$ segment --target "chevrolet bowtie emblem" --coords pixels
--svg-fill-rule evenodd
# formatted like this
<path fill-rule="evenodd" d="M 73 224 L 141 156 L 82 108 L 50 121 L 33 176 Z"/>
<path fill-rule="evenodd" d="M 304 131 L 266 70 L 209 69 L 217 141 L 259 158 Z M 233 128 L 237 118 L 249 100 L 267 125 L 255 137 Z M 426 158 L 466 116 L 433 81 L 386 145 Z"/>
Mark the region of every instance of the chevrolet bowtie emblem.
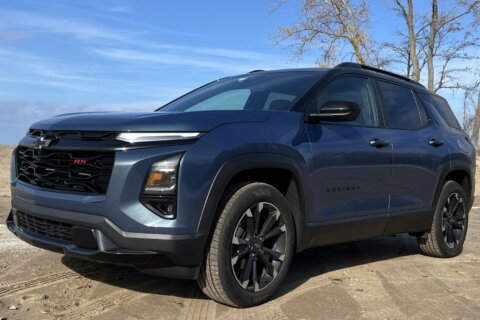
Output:
<path fill-rule="evenodd" d="M 34 148 L 37 149 L 41 149 L 48 148 L 54 140 L 55 139 L 49 139 L 43 136 L 41 137 L 36 139 L 36 140 L 34 143 Z"/>

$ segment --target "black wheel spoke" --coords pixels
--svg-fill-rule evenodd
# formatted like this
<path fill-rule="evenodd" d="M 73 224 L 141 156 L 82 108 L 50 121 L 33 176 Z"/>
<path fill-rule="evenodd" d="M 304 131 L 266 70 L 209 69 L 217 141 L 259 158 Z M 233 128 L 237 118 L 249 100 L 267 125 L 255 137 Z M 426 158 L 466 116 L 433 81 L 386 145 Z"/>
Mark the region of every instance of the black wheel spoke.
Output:
<path fill-rule="evenodd" d="M 450 245 L 452 244 L 454 240 L 453 239 L 452 231 L 452 227 L 449 225 L 448 224 L 445 232 L 445 239 L 447 244 Z"/>
<path fill-rule="evenodd" d="M 445 228 L 445 231 L 443 233 L 445 241 L 448 245 L 449 241 L 449 227 L 451 227 L 447 224 Z"/>
<path fill-rule="evenodd" d="M 458 199 L 454 196 L 450 196 L 452 197 L 449 197 L 448 205 L 448 209 L 450 213 L 453 213 L 456 208 L 457 208 L 458 204 Z"/>
<path fill-rule="evenodd" d="M 255 223 L 254 228 L 255 233 L 257 233 L 258 235 L 260 223 L 260 216 L 263 209 L 263 203 L 259 203 L 255 206 L 255 210 L 253 212 L 254 219 Z"/>
<path fill-rule="evenodd" d="M 448 223 L 446 222 L 444 222 L 442 228 L 442 233 L 445 233 L 448 227 Z"/>
<path fill-rule="evenodd" d="M 453 218 L 458 221 L 463 221 L 464 219 L 464 217 L 465 213 L 463 211 L 459 210 L 454 214 L 453 213 Z"/>
<path fill-rule="evenodd" d="M 246 265 L 242 271 L 240 278 L 242 285 L 243 288 L 247 288 L 248 284 L 250 280 L 252 269 L 253 262 L 253 258 L 249 256 L 247 260 Z"/>
<path fill-rule="evenodd" d="M 285 225 L 278 225 L 266 234 L 263 236 L 263 240 L 267 240 L 285 232 L 286 228 Z"/>
<path fill-rule="evenodd" d="M 448 230 L 449 234 L 450 243 L 454 243 L 456 241 L 455 239 L 455 235 L 453 231 L 453 228 L 450 226 Z"/>
<path fill-rule="evenodd" d="M 273 277 L 276 277 L 276 272 L 275 268 L 268 258 L 265 254 L 260 254 L 259 257 L 263 264 L 267 273 Z"/>
<path fill-rule="evenodd" d="M 247 210 L 246 222 L 247 234 L 248 234 L 250 239 L 254 237 L 256 233 L 255 230 L 255 222 L 253 216 L 253 215 L 250 210 L 248 212 Z M 247 215 L 250 214 L 251 214 L 251 216 Z"/>
<path fill-rule="evenodd" d="M 463 224 L 459 223 L 461 222 L 456 221 L 452 221 L 452 226 L 456 228 L 457 229 L 463 229 Z"/>
<path fill-rule="evenodd" d="M 262 236 L 264 236 L 266 232 L 270 231 L 274 224 L 275 224 L 277 217 L 277 212 L 272 212 L 274 213 L 270 213 L 270 214 L 263 225 L 259 234 Z"/>
<path fill-rule="evenodd" d="M 257 291 L 259 290 L 259 286 L 257 266 L 257 260 L 254 260 L 253 263 L 251 277 L 252 275 L 252 283 L 255 291 Z"/>
<path fill-rule="evenodd" d="M 264 246 L 263 251 L 271 257 L 274 259 L 272 260 L 280 261 L 280 262 L 284 261 L 284 255 L 282 252 L 276 251 L 272 249 L 266 248 Z"/>
<path fill-rule="evenodd" d="M 458 229 L 454 229 L 456 230 L 453 230 L 453 232 L 456 242 L 458 243 L 461 239 L 463 235 L 463 230 Z"/>
<path fill-rule="evenodd" d="M 451 211 L 452 214 L 455 215 L 458 209 L 460 204 L 461 204 L 461 201 L 456 201 L 456 202 L 452 210 Z"/>

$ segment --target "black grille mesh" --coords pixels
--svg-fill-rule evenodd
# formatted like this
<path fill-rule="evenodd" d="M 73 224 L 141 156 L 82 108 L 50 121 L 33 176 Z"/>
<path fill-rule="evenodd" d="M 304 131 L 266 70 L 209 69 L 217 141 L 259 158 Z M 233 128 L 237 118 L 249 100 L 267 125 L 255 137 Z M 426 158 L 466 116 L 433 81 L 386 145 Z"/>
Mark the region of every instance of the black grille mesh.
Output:
<path fill-rule="evenodd" d="M 16 211 L 17 222 L 17 226 L 23 230 L 32 234 L 66 242 L 73 242 L 73 226 L 69 224 L 64 223 L 40 218 L 30 215 L 20 211 Z"/>
<path fill-rule="evenodd" d="M 19 180 L 35 185 L 46 188 L 79 192 L 99 194 L 105 194 L 107 190 L 114 164 L 114 152 L 78 151 L 34 149 L 20 146 L 17 152 L 17 176 Z"/>

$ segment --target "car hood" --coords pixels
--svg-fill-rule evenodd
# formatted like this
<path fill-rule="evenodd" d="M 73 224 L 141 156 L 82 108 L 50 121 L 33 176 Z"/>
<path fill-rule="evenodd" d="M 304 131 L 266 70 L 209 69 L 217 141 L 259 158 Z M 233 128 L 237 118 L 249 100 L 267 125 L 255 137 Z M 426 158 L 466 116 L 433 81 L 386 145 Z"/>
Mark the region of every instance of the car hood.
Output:
<path fill-rule="evenodd" d="M 234 110 L 236 111 L 205 111 L 176 113 L 162 112 L 145 112 L 141 113 L 127 112 L 104 112 L 70 113 L 57 116 L 34 123 L 31 127 L 32 129 L 49 130 L 95 131 L 174 131 L 178 132 L 183 131 L 198 131 L 207 132 L 222 124 L 246 122 L 262 122 L 267 120 L 270 112 L 260 111 Z"/>

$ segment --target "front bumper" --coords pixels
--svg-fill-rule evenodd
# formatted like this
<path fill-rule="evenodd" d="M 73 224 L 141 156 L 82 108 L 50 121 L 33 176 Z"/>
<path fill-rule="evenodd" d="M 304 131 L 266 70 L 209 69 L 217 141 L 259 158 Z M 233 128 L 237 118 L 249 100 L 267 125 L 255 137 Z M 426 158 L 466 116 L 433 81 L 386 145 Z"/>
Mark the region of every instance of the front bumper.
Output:
<path fill-rule="evenodd" d="M 49 189 L 25 183 L 16 178 L 16 156 L 12 157 L 11 171 L 12 213 L 7 223 L 11 231 L 27 242 L 40 247 L 93 261 L 132 265 L 144 271 L 174 278 L 194 278 L 204 255 L 210 223 L 202 224 L 204 205 L 214 176 L 218 169 L 219 164 L 213 166 L 211 159 L 215 159 L 221 150 L 207 143 L 200 141 L 190 145 L 176 145 L 123 150 L 117 150 L 115 154 L 115 162 L 106 194 L 90 194 Z M 181 161 L 177 194 L 177 219 L 164 219 L 139 202 L 146 177 L 153 163 L 179 153 L 184 154 Z M 17 210 L 38 219 L 44 219 L 67 224 L 88 230 L 93 236 L 94 247 L 90 248 L 74 242 L 67 243 L 33 233 L 23 229 L 13 221 Z"/>
<path fill-rule="evenodd" d="M 50 237 L 20 226 L 18 220 L 19 211 L 15 208 L 10 211 L 7 221 L 7 226 L 9 230 L 22 240 L 34 246 L 86 260 L 104 263 L 109 263 L 132 266 L 144 272 L 166 277 L 185 279 L 196 279 L 198 271 L 197 255 L 204 250 L 199 247 L 203 237 L 199 236 L 158 235 L 131 233 L 124 232 L 107 219 L 99 216 L 88 216 L 82 215 L 81 225 L 73 225 L 73 236 L 71 241 Z M 47 216 L 38 214 L 34 216 L 30 214 L 28 216 L 45 221 L 65 222 L 51 214 Z M 69 226 L 75 218 L 70 215 L 68 222 Z M 137 249 L 126 249 L 122 244 L 130 248 L 134 247 Z"/>

